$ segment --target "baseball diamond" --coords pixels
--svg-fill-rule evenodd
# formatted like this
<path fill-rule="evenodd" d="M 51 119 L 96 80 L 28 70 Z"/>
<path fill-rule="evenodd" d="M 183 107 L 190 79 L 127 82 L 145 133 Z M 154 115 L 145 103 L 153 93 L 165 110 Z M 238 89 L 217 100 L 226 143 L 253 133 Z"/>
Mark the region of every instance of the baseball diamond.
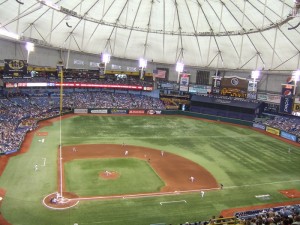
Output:
<path fill-rule="evenodd" d="M 258 132 L 256 129 L 182 116 L 93 116 L 68 114 L 62 117 L 62 141 L 61 156 L 58 138 L 59 117 L 40 122 L 38 129 L 28 133 L 20 151 L 9 156 L 1 157 L 0 165 L 3 173 L 1 177 L 2 214 L 0 224 L 18 224 L 18 221 L 29 221 L 24 223 L 33 225 L 42 223 L 49 224 L 92 224 L 103 223 L 118 224 L 153 224 L 165 221 L 176 224 L 187 219 L 196 221 L 220 214 L 231 217 L 234 212 L 231 208 L 251 206 L 251 209 L 267 203 L 271 206 L 281 204 L 299 204 L 300 200 L 296 197 L 292 202 L 279 191 L 290 189 L 299 189 L 299 180 L 296 174 L 300 155 L 298 146 L 291 146 L 293 155 L 281 150 L 290 144 Z M 28 183 L 23 188 L 28 194 L 28 198 L 19 194 L 17 188 L 4 183 L 15 163 L 22 164 L 24 173 L 15 171 L 15 175 L 20 174 L 17 182 Z M 30 207 L 44 217 L 36 222 L 31 218 L 37 218 L 37 214 L 31 215 L 27 214 Z M 21 219 L 11 214 L 11 204 L 18 205 L 14 210 L 23 217 Z M 284 176 L 286 167 L 279 162 L 289 162 L 289 177 Z M 255 198 L 255 196 L 269 194 L 270 199 L 262 200 Z M 44 142 L 39 141 L 41 132 L 48 132 Z M 32 170 L 33 162 L 39 162 L 38 171 Z M 62 199 L 58 204 L 55 200 L 61 189 Z M 256 148 L 261 150 L 261 159 L 257 157 Z M 205 190 L 206 194 L 202 199 L 200 196 L 200 190 Z M 270 176 L 270 170 L 276 171 L 276 176 Z M 114 180 L 104 177 L 116 174 Z M 270 162 L 276 162 L 274 166 L 266 161 L 269 157 Z M 126 128 L 126 136 L 122 130 Z M 159 126 L 165 122 L 165 127 Z M 156 186 L 150 186 L 158 181 Z M 179 126 L 178 130 L 172 129 Z M 195 180 L 190 180 L 191 175 Z M 129 166 L 133 166 L 130 172 Z M 125 150 L 128 154 L 124 155 Z"/>

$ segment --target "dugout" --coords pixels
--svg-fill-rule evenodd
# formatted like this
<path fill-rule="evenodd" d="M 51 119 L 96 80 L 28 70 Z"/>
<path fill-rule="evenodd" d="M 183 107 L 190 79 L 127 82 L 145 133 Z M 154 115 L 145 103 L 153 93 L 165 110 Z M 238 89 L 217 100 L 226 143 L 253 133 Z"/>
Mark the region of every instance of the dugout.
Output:
<path fill-rule="evenodd" d="M 202 95 L 193 95 L 191 99 L 190 111 L 199 113 L 212 115 L 237 119 L 241 120 L 252 121 L 261 114 L 263 106 L 262 102 L 256 100 L 244 99 L 239 99 L 231 97 L 222 96 Z"/>

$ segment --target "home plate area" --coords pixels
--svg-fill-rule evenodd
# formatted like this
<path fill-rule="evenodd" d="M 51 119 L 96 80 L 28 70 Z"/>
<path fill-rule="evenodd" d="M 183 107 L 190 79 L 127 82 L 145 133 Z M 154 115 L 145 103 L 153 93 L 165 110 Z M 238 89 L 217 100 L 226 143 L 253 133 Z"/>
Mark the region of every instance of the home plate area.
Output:
<path fill-rule="evenodd" d="M 289 198 L 300 198 L 300 191 L 299 191 L 295 189 L 289 189 L 285 190 L 280 190 L 279 192 Z"/>

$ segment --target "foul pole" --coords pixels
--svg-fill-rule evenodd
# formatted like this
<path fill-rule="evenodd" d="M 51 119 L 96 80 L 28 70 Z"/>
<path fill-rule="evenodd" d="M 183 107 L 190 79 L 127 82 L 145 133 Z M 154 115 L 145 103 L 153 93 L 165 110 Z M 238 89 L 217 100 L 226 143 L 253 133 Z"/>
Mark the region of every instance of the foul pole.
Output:
<path fill-rule="evenodd" d="M 63 100 L 63 65 L 61 62 L 56 66 L 58 67 L 58 71 L 60 76 L 60 133 L 59 150 L 59 159 L 60 175 L 59 173 L 60 179 L 60 192 L 59 190 L 61 199 L 63 199 L 63 179 L 63 175 L 62 158 L 62 127 L 61 122 L 62 118 Z"/>

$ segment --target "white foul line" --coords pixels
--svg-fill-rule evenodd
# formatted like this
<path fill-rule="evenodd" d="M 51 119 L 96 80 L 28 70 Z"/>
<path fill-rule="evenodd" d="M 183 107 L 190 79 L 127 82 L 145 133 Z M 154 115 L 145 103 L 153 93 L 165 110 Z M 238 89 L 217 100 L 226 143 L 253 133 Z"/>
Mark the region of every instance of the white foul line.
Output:
<path fill-rule="evenodd" d="M 160 205 L 164 204 L 175 203 L 179 202 L 183 202 L 187 203 L 187 201 L 185 200 L 180 200 L 176 201 L 170 201 L 164 202 L 160 202 Z"/>

